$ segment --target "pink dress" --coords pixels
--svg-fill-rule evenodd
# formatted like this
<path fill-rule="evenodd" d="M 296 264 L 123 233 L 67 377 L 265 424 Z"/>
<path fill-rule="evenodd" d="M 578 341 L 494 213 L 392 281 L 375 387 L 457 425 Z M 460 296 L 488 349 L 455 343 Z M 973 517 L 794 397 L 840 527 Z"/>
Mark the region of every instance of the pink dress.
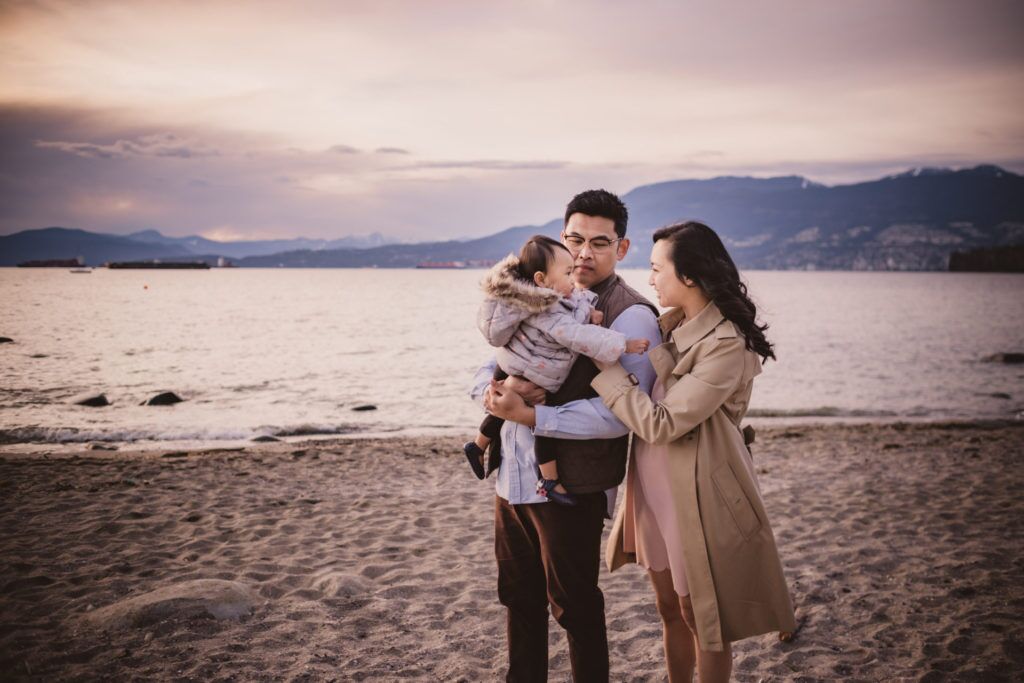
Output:
<path fill-rule="evenodd" d="M 679 596 L 689 595 L 685 567 L 682 535 L 670 485 L 669 459 L 668 447 L 638 441 L 635 451 L 635 466 L 636 480 L 631 492 L 635 526 L 634 535 L 637 563 L 650 570 L 659 571 L 670 569 L 675 590 Z M 656 403 L 664 399 L 665 391 L 659 379 L 652 389 L 651 399 Z"/>

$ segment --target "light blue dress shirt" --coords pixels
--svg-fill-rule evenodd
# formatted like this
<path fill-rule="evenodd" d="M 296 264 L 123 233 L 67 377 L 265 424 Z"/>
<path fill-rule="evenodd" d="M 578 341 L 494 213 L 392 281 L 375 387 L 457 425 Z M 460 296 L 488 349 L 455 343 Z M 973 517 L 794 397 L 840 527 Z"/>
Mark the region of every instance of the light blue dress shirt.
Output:
<path fill-rule="evenodd" d="M 507 420 L 502 427 L 502 461 L 497 473 L 496 494 L 512 504 L 527 504 L 548 502 L 546 498 L 536 494 L 538 471 L 534 447 L 534 435 L 567 439 L 608 439 L 623 436 L 630 431 L 611 412 L 599 397 L 574 401 L 560 406 L 536 405 L 536 425 L 533 429 Z M 661 334 L 655 315 L 646 305 L 634 305 L 623 311 L 609 327 L 624 334 L 629 339 L 648 339 L 651 349 L 661 343 Z M 623 354 L 619 360 L 625 369 L 636 376 L 642 389 L 650 395 L 655 379 L 655 372 L 645 354 Z M 493 358 L 475 373 L 470 397 L 480 404 L 493 374 L 497 362 Z M 614 506 L 614 498 L 610 496 L 610 507 Z"/>

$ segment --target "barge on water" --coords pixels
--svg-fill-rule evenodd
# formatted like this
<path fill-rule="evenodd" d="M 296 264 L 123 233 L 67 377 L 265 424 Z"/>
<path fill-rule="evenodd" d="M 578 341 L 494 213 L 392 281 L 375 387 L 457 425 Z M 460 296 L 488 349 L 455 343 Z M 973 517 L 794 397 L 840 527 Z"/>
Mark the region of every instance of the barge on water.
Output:
<path fill-rule="evenodd" d="M 76 268 L 84 265 L 82 258 L 76 258 L 74 259 L 60 259 L 32 260 L 23 262 L 16 264 L 20 268 Z"/>
<path fill-rule="evenodd" d="M 149 261 L 139 261 L 135 262 L 112 262 L 107 264 L 107 268 L 112 269 L 210 269 L 209 264 L 202 262 L 171 262 Z"/>

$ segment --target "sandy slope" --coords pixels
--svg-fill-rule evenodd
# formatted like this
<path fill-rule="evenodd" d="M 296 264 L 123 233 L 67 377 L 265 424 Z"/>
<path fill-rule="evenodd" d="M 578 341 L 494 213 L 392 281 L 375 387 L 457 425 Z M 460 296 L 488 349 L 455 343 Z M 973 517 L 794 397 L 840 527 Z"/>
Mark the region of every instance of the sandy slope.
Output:
<path fill-rule="evenodd" d="M 504 675 L 504 615 L 494 596 L 492 489 L 471 477 L 454 440 L 431 438 L 265 445 L 238 452 L 82 454 L 72 457 L 0 456 L 0 678 L 49 680 L 137 679 L 252 680 L 497 680 Z M 763 430 L 754 449 L 761 483 L 803 627 L 792 645 L 765 635 L 736 646 L 736 681 L 899 680 L 1008 681 L 1024 664 L 1024 426 L 833 426 Z M 658 620 L 644 575 L 633 566 L 603 577 L 614 681 L 663 679 Z M 568 678 L 564 636 L 552 621 L 552 681 Z"/>

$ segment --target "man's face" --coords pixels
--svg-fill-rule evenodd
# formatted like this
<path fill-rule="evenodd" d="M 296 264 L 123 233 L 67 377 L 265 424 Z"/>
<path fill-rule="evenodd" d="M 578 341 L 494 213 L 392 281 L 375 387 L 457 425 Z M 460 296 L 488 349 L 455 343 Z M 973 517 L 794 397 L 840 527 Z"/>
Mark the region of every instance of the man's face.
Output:
<path fill-rule="evenodd" d="M 581 213 L 574 213 L 569 218 L 562 232 L 562 240 L 574 258 L 573 277 L 580 288 L 588 288 L 604 280 L 614 273 L 616 264 L 625 257 L 629 246 L 629 240 L 625 238 L 619 239 L 615 233 L 613 220 L 603 217 L 591 216 Z"/>

